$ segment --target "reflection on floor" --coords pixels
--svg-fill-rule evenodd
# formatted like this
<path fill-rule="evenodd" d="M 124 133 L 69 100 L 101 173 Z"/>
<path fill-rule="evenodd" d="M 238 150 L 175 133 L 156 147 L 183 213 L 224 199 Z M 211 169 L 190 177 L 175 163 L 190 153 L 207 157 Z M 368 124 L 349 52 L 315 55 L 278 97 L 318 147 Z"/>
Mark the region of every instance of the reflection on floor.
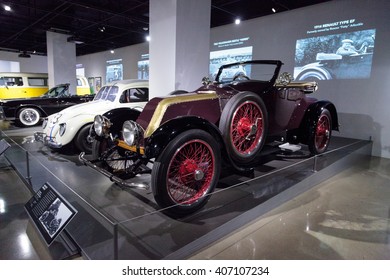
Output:
<path fill-rule="evenodd" d="M 34 248 L 27 234 L 28 220 L 28 216 L 24 208 L 24 204 L 30 199 L 31 195 L 27 188 L 12 168 L 8 166 L 2 157 L 0 155 L 0 245 L 0 259 L 5 260 L 7 259 L 12 260 L 19 259 L 28 260 L 41 259 Z"/>
<path fill-rule="evenodd" d="M 235 232 L 226 238 L 193 255 L 191 259 L 390 259 L 390 248 L 389 244 L 390 228 L 389 206 L 390 196 L 390 159 L 371 157 L 370 169 L 352 168 L 346 170 L 286 203 L 271 211 L 249 225 Z M 28 226 L 28 218 L 23 206 L 30 197 L 30 193 L 14 171 L 0 156 L 0 259 L 39 259 L 46 258 L 40 248 L 31 246 L 31 236 L 26 234 Z"/>
<path fill-rule="evenodd" d="M 375 259 L 390 259 L 390 213 L 389 209 L 390 193 L 390 160 L 372 157 L 369 169 L 351 168 L 346 170 L 266 214 L 244 228 L 239 230 L 222 240 L 193 256 L 192 259 L 348 259 L 354 260 Z"/>

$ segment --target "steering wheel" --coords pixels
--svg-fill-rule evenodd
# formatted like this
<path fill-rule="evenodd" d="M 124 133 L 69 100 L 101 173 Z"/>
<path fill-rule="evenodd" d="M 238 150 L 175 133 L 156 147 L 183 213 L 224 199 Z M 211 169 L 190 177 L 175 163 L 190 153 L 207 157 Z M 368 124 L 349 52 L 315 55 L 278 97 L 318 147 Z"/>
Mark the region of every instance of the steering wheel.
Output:
<path fill-rule="evenodd" d="M 233 81 L 240 80 L 250 80 L 250 78 L 244 74 L 242 73 L 240 73 L 238 74 L 233 77 Z"/>

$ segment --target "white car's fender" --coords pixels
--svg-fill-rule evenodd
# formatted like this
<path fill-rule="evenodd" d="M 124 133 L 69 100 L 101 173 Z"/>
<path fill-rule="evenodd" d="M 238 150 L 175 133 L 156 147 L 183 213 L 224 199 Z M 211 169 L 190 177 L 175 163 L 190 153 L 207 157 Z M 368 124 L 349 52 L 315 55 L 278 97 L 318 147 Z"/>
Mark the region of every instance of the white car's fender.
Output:
<path fill-rule="evenodd" d="M 93 122 L 95 115 L 102 114 L 114 108 L 119 108 L 123 107 L 128 108 L 137 108 L 141 109 L 145 106 L 146 102 L 132 103 L 125 103 L 117 104 L 107 101 L 93 101 L 86 103 L 72 106 L 58 113 L 49 116 L 46 126 L 43 131 L 50 142 L 54 143 L 55 146 L 61 147 L 71 143 L 82 127 Z M 65 131 L 61 135 L 60 131 L 61 125 Z"/>

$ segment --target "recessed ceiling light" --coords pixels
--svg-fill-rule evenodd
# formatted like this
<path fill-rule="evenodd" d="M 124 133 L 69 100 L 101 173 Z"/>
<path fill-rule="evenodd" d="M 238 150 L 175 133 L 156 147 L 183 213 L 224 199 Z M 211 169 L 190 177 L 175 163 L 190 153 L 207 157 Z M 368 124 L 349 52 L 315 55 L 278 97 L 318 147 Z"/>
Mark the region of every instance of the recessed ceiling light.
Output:
<path fill-rule="evenodd" d="M 10 6 L 6 5 L 4 5 L 4 10 L 7 11 L 11 11 L 12 10 Z"/>
<path fill-rule="evenodd" d="M 276 13 L 276 9 L 274 8 L 272 8 L 272 12 L 275 13 Z"/>
<path fill-rule="evenodd" d="M 235 18 L 235 23 L 236 25 L 240 24 L 241 21 L 238 17 L 236 20 Z"/>
<path fill-rule="evenodd" d="M 151 38 L 150 37 L 148 34 L 145 38 L 147 39 L 145 40 L 149 42 Z"/>
<path fill-rule="evenodd" d="M 113 54 L 116 52 L 114 50 L 110 50 L 110 53 Z"/>

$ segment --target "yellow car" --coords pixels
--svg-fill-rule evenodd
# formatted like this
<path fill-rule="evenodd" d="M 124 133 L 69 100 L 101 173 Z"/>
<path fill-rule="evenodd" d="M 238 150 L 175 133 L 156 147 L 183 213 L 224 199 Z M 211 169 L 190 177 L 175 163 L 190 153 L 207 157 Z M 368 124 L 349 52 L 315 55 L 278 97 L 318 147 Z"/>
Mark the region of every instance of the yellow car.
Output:
<path fill-rule="evenodd" d="M 14 73 L 0 73 L 0 99 L 7 99 L 28 98 L 37 97 L 43 94 L 48 91 L 48 74 L 44 73 Z M 90 88 L 88 82 L 86 78 L 78 75 L 77 78 L 77 86 L 76 95 L 87 95 L 91 94 Z"/>

